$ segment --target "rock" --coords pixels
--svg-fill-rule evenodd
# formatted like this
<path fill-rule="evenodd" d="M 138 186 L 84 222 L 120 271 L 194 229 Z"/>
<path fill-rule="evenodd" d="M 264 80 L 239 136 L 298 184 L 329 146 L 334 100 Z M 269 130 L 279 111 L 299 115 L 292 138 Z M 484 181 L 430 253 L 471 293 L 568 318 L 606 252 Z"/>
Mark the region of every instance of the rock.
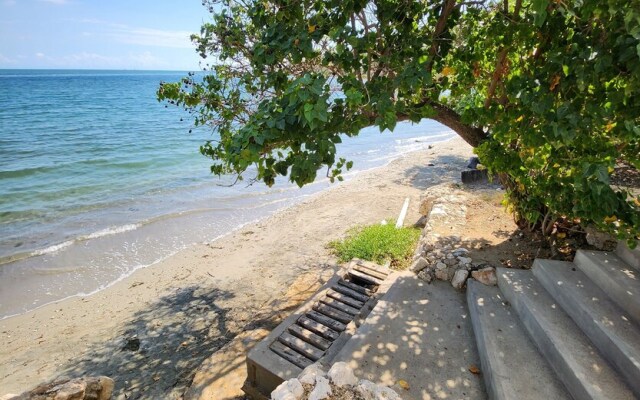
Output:
<path fill-rule="evenodd" d="M 417 275 L 419 279 L 420 279 L 427 282 L 427 283 L 431 283 L 434 278 L 433 273 L 429 271 L 426 269 L 425 269 L 421 271 Z"/>
<path fill-rule="evenodd" d="M 361 380 L 356 388 L 357 392 L 361 395 L 364 400 L 401 400 L 401 398 L 396 392 L 389 388 L 381 385 L 377 385 L 371 381 L 365 380 Z"/>
<path fill-rule="evenodd" d="M 469 250 L 468 250 L 464 248 L 456 248 L 452 253 L 455 257 L 463 256 L 469 253 Z"/>
<path fill-rule="evenodd" d="M 17 396 L 7 397 L 7 399 L 24 400 L 22 399 L 39 400 L 48 400 L 52 399 L 59 400 L 107 400 L 111 399 L 114 386 L 114 380 L 105 376 L 97 377 L 85 377 L 55 381 L 37 386 L 35 389 Z"/>
<path fill-rule="evenodd" d="M 56 400 L 81 400 L 85 398 L 85 394 L 87 387 L 86 382 L 82 381 L 70 381 L 63 384 L 52 389 L 53 391 L 57 391 L 54 398 Z"/>
<path fill-rule="evenodd" d="M 458 260 L 457 260 L 454 258 L 449 258 L 444 260 L 444 263 L 449 266 L 453 266 L 458 264 Z"/>
<path fill-rule="evenodd" d="M 443 270 L 447 268 L 447 264 L 446 264 L 442 262 L 437 262 L 436 265 L 436 269 L 439 270 Z"/>
<path fill-rule="evenodd" d="M 475 156 L 474 157 L 470 157 L 469 162 L 468 160 L 467 168 L 472 169 L 477 169 L 478 164 L 480 164 L 479 157 Z"/>
<path fill-rule="evenodd" d="M 460 264 L 470 264 L 472 261 L 472 259 L 468 257 L 458 257 L 458 262 L 459 260 Z"/>
<path fill-rule="evenodd" d="M 297 400 L 301 399 L 304 394 L 304 389 L 300 381 L 296 378 L 292 378 L 280 384 L 271 394 L 271 400 Z"/>
<path fill-rule="evenodd" d="M 339 387 L 351 385 L 355 385 L 357 383 L 357 379 L 352 371 L 345 362 L 336 362 L 331 368 L 327 374 L 333 384 Z"/>
<path fill-rule="evenodd" d="M 446 259 L 454 259 L 454 255 L 451 253 L 449 253 L 446 255 Z"/>
<path fill-rule="evenodd" d="M 429 264 L 427 260 L 425 258 L 421 257 L 414 262 L 410 268 L 412 272 L 418 273 L 419 272 L 426 268 Z"/>
<path fill-rule="evenodd" d="M 314 385 L 319 378 L 324 376 L 324 372 L 317 363 L 310 365 L 304 369 L 301 373 L 298 378 L 301 383 L 304 384 Z"/>
<path fill-rule="evenodd" d="M 460 269 L 455 272 L 453 279 L 451 280 L 451 284 L 454 288 L 459 289 L 461 289 L 464 285 L 469 275 L 469 271 L 465 269 Z"/>
<path fill-rule="evenodd" d="M 415 228 L 419 228 L 421 229 L 425 227 L 428 221 L 428 219 L 426 215 L 422 215 L 413 225 Z"/>
<path fill-rule="evenodd" d="M 487 267 L 476 271 L 472 271 L 471 276 L 477 281 L 486 285 L 493 286 L 497 285 L 497 278 L 495 268 L 491 267 Z"/>
<path fill-rule="evenodd" d="M 437 269 L 435 272 L 435 278 L 439 280 L 446 281 L 450 280 L 449 279 L 449 273 L 447 269 Z"/>
<path fill-rule="evenodd" d="M 585 230 L 586 234 L 586 239 L 587 243 L 593 246 L 599 250 L 613 250 L 617 244 L 616 239 L 612 236 L 606 233 L 598 231 L 595 227 L 591 226 L 587 226 Z"/>
<path fill-rule="evenodd" d="M 316 377 L 316 385 L 309 395 L 308 400 L 320 400 L 328 398 L 332 393 L 331 387 L 327 378 L 320 376 Z"/>
<path fill-rule="evenodd" d="M 139 338 L 137 336 L 134 336 L 127 338 L 123 347 L 122 346 L 122 350 L 133 351 L 138 351 L 141 343 Z"/>

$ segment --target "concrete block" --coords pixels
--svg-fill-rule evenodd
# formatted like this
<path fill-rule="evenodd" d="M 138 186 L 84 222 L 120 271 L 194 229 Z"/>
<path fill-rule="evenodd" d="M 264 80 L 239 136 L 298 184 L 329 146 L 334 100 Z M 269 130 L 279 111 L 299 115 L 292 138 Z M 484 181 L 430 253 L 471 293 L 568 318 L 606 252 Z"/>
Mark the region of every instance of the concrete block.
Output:
<path fill-rule="evenodd" d="M 623 376 L 636 395 L 640 397 L 640 333 L 638 329 L 618 306 L 580 270 L 576 269 L 573 263 L 539 259 L 534 262 L 533 273 L 542 285 L 589 338 L 594 345 L 599 349 L 601 354 L 616 368 L 619 374 Z"/>
<path fill-rule="evenodd" d="M 640 271 L 640 241 L 637 245 L 635 249 L 630 249 L 624 241 L 619 241 L 615 251 L 616 255 L 626 262 L 627 264 Z"/>
<path fill-rule="evenodd" d="M 505 297 L 517 312 L 522 323 L 539 350 L 548 361 L 573 398 L 583 400 L 621 400 L 634 399 L 635 397 L 624 381 L 619 377 L 579 328 L 546 291 L 534 277 L 532 271 L 498 268 L 498 285 Z"/>
<path fill-rule="evenodd" d="M 582 250 L 578 250 L 574 259 L 574 264 L 592 280 L 596 284 L 632 318 L 636 323 L 640 325 L 640 272 L 627 264 L 613 253 L 609 252 L 605 252 Z"/>
<path fill-rule="evenodd" d="M 461 177 L 462 183 L 466 184 L 475 183 L 484 183 L 488 181 L 488 174 L 487 170 L 466 170 L 461 172 Z"/>
<path fill-rule="evenodd" d="M 571 399 L 566 390 L 544 358 L 538 351 L 520 323 L 517 315 L 508 304 L 503 296 L 495 286 L 488 286 L 470 279 L 467 283 L 467 302 L 480 357 L 482 374 L 489 398 L 495 400 L 539 400 Z"/>

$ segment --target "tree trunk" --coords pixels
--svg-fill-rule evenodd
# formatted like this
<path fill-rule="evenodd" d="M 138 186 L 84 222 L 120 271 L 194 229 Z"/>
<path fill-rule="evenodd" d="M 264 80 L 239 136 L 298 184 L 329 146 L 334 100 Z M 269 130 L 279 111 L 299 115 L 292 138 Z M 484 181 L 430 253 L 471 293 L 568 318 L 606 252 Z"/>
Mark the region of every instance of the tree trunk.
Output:
<path fill-rule="evenodd" d="M 440 104 L 432 103 L 431 105 L 436 112 L 436 115 L 430 118 L 448 127 L 454 131 L 464 140 L 473 147 L 477 147 L 482 141 L 488 137 L 488 135 L 483 129 L 466 124 L 461 121 L 461 117 L 453 110 Z"/>
<path fill-rule="evenodd" d="M 461 116 L 450 108 L 441 104 L 428 100 L 417 105 L 416 108 L 421 108 L 428 105 L 435 111 L 435 115 L 430 118 L 446 126 L 454 131 L 464 140 L 473 147 L 476 147 L 488 137 L 488 133 L 483 130 L 483 129 L 466 124 L 461 121 Z M 404 121 L 409 119 L 409 115 L 397 115 L 397 121 Z M 371 115 L 370 118 L 372 124 L 374 123 L 375 115 Z"/>

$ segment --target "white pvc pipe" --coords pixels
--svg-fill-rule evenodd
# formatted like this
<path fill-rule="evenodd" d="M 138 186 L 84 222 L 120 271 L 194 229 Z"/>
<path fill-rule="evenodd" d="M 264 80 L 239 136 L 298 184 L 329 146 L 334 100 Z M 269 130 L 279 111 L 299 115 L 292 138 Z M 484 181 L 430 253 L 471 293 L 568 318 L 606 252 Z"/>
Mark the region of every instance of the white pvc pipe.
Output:
<path fill-rule="evenodd" d="M 395 226 L 396 228 L 400 228 L 402 227 L 408 210 L 409 202 L 410 198 L 406 198 L 398 218 Z"/>

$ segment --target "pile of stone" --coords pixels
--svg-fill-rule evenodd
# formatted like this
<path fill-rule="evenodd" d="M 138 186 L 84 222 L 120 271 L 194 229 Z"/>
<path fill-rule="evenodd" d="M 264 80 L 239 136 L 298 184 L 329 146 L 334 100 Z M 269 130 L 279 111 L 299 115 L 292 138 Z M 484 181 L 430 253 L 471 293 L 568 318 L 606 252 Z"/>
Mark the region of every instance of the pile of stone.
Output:
<path fill-rule="evenodd" d="M 450 282 L 454 288 L 461 289 L 465 284 L 469 276 L 487 285 L 496 285 L 497 281 L 494 268 L 482 263 L 475 263 L 469 256 L 469 250 L 463 247 L 461 239 L 458 235 L 442 235 L 438 233 L 457 227 L 463 228 L 466 217 L 466 194 L 449 185 L 436 185 L 423 194 L 420 209 L 426 222 L 410 269 L 421 279 L 430 283 L 435 279 Z"/>
<path fill-rule="evenodd" d="M 0 400 L 110 400 L 112 395 L 114 386 L 114 381 L 110 378 L 103 376 L 97 377 L 85 377 L 73 379 L 65 379 L 43 384 L 28 392 L 18 395 L 7 395 L 0 397 Z"/>
<path fill-rule="evenodd" d="M 287 380 L 277 387 L 271 394 L 271 400 L 389 400 L 401 400 L 400 396 L 393 390 L 387 386 L 379 385 L 367 380 L 358 380 L 349 366 L 343 362 L 338 362 L 333 365 L 326 374 L 318 364 L 313 364 L 303 370 L 298 378 Z"/>
<path fill-rule="evenodd" d="M 473 261 L 468 255 L 470 251 L 465 248 L 460 246 L 460 238 L 456 236 L 440 237 L 434 234 L 436 241 L 431 241 L 428 237 L 424 237 L 419 247 L 419 250 L 410 269 L 417 274 L 419 278 L 430 283 L 435 279 L 446 281 L 450 281 L 453 287 L 457 289 L 461 289 L 469 276 L 487 285 L 496 285 L 497 282 L 494 268 L 483 264 L 473 263 Z"/>

